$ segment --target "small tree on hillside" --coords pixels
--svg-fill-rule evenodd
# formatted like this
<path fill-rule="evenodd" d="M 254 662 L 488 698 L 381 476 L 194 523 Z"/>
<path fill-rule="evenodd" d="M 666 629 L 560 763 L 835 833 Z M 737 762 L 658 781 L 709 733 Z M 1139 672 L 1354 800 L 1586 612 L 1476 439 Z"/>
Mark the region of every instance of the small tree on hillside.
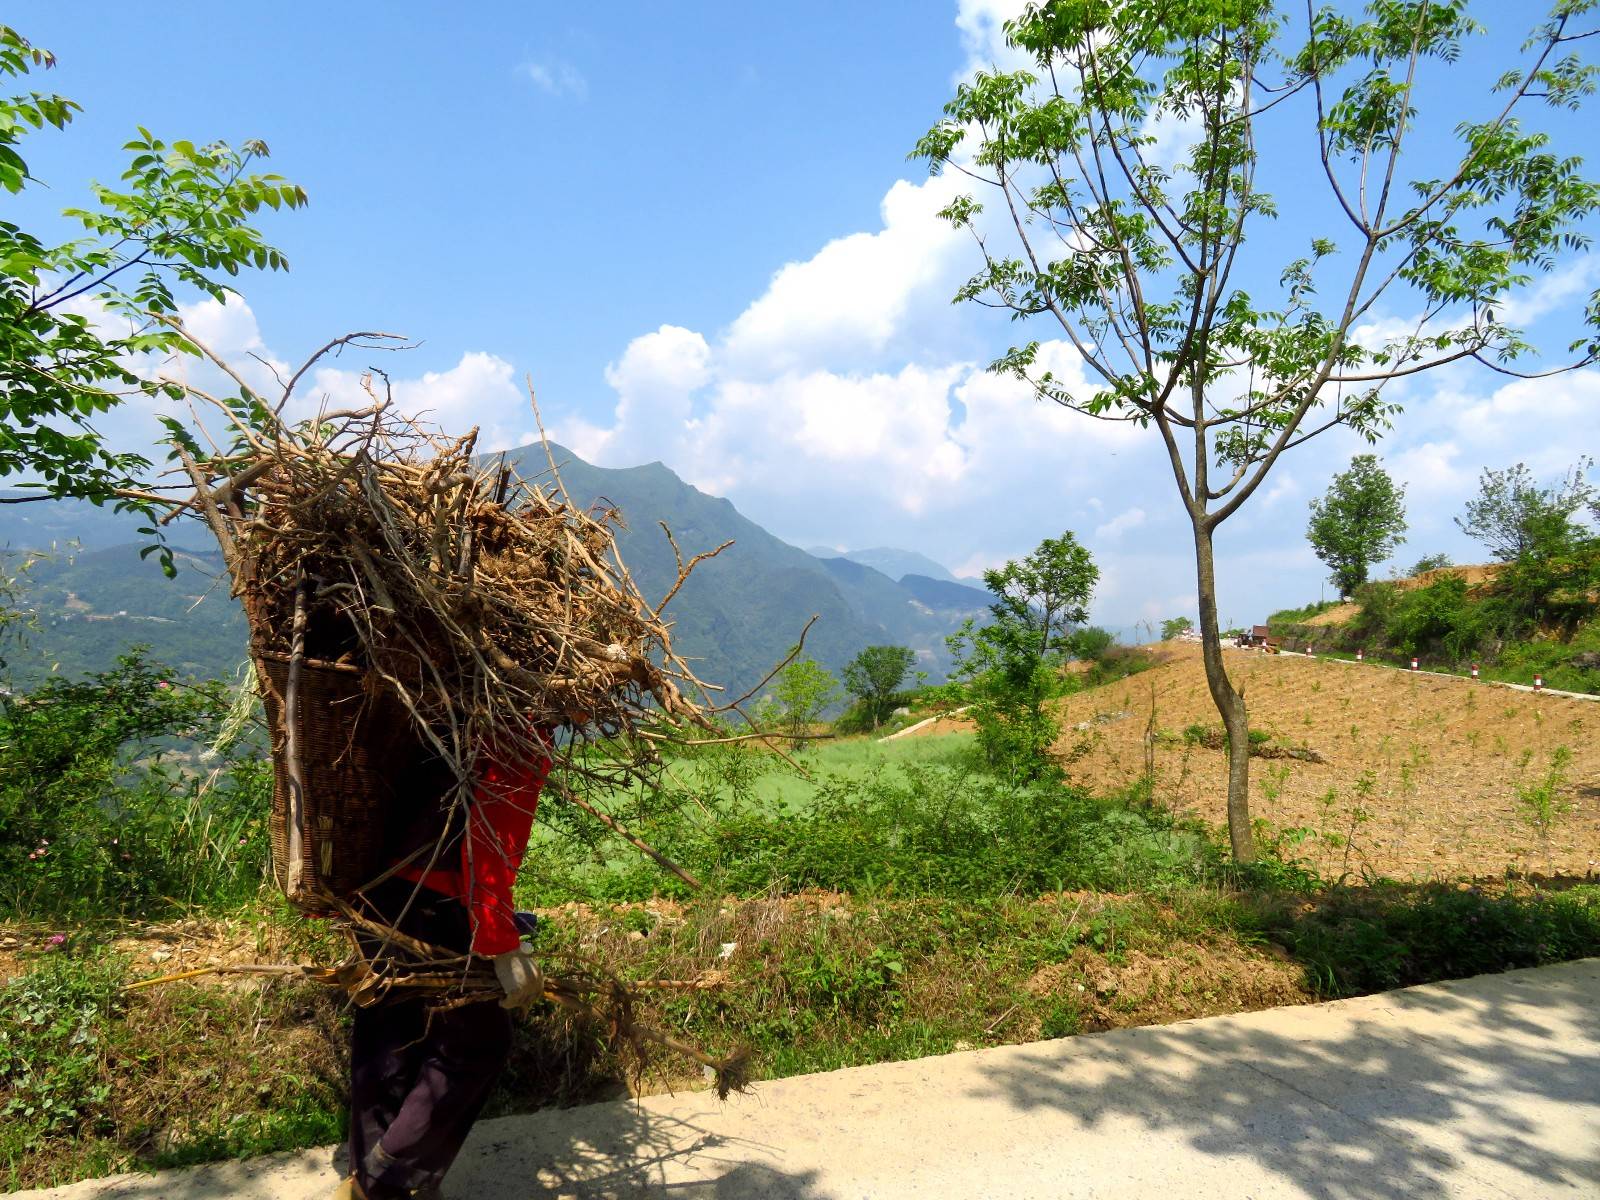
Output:
<path fill-rule="evenodd" d="M 915 662 L 915 654 L 910 648 L 899 646 L 869 646 L 862 650 L 843 670 L 843 678 L 846 689 L 867 707 L 872 717 L 874 730 L 879 727 L 904 679 Z"/>
<path fill-rule="evenodd" d="M 1595 490 L 1586 479 L 1591 462 L 1585 458 L 1554 484 L 1540 487 L 1523 464 L 1499 471 L 1483 470 L 1478 495 L 1469 500 L 1457 524 L 1464 532 L 1482 542 L 1506 566 L 1490 586 L 1495 599 L 1495 623 L 1502 636 L 1524 636 L 1543 625 L 1573 623 L 1587 618 L 1593 611 L 1592 591 L 1600 584 L 1600 538 L 1577 517 L 1580 510 L 1596 501 Z"/>
<path fill-rule="evenodd" d="M 1567 475 L 1553 485 L 1540 487 L 1524 463 L 1499 471 L 1485 468 L 1481 473 L 1478 494 L 1467 502 L 1463 516 L 1455 518 L 1456 525 L 1468 536 L 1484 544 L 1498 561 L 1511 562 L 1529 555 L 1540 541 L 1558 540 L 1579 509 L 1595 501 L 1595 494 L 1586 477 L 1592 460 L 1581 460 Z"/>
<path fill-rule="evenodd" d="M 838 681 L 825 667 L 808 657 L 800 657 L 781 670 L 770 692 L 779 724 L 789 733 L 804 734 L 838 696 Z"/>
<path fill-rule="evenodd" d="M 1185 615 L 1163 621 L 1162 626 L 1162 640 L 1171 640 L 1183 633 L 1193 628 L 1193 621 Z"/>
<path fill-rule="evenodd" d="M 1070 532 L 1044 542 L 1026 558 L 983 573 L 994 599 L 988 624 L 978 628 L 971 619 L 948 642 L 957 660 L 955 675 L 970 703 L 980 749 L 991 767 L 1018 781 L 1041 779 L 1056 769 L 1051 750 L 1061 730 L 1045 704 L 1059 689 L 1059 674 L 1047 657 L 1060 649 L 1087 658 L 1099 658 L 1113 640 L 1106 631 L 1089 628 L 1066 633 L 1064 626 L 1084 620 L 1099 571 L 1091 557 Z"/>
<path fill-rule="evenodd" d="M 1561 0 L 1527 40 L 1502 35 L 1496 47 L 1524 47 L 1481 104 L 1454 72 L 1462 42 L 1480 28 L 1455 0 L 1372 0 L 1364 9 L 1282 5 L 1270 0 L 1101 0 L 1092 4 L 1046 0 L 1005 25 L 1009 42 L 1033 58 L 1033 71 L 980 72 L 963 84 L 916 150 L 934 169 L 958 169 L 999 202 L 992 222 L 975 195 L 957 196 L 943 215 L 974 234 L 983 265 L 957 296 L 1048 322 L 1060 341 L 1019 344 L 993 365 L 1030 383 L 1040 397 L 1101 419 L 1132 421 L 1159 439 L 1192 530 L 1206 677 L 1229 739 L 1228 822 L 1235 859 L 1255 858 L 1248 799 L 1248 712 L 1224 665 L 1216 607 L 1215 532 L 1253 496 L 1284 453 L 1341 424 L 1375 439 L 1398 407 L 1383 394 L 1389 381 L 1468 359 L 1507 373 L 1530 346 L 1508 319 L 1515 290 L 1585 242 L 1578 225 L 1600 202 L 1578 158 L 1555 153 L 1523 114 L 1537 104 L 1573 109 L 1594 89 L 1594 70 L 1578 56 L 1591 34 L 1594 0 Z M 1266 229 L 1277 213 L 1269 170 L 1290 193 L 1301 232 Z M 1420 111 L 1427 85 L 1447 102 L 1432 124 Z M 1596 361 L 1600 340 L 1575 345 L 1577 364 Z M 1416 313 L 1399 333 L 1379 316 Z M 1600 296 L 1586 315 L 1600 324 Z M 1281 254 L 1287 237 L 1305 248 Z"/>
<path fill-rule="evenodd" d="M 1086 625 L 1075 629 L 1066 639 L 1068 652 L 1075 658 L 1084 661 L 1097 662 L 1116 644 L 1116 637 L 1109 631 L 1098 626 Z"/>
<path fill-rule="evenodd" d="M 1342 598 L 1347 598 L 1368 580 L 1371 567 L 1388 558 L 1405 539 L 1404 485 L 1397 487 L 1374 454 L 1355 455 L 1347 472 L 1335 475 L 1324 497 L 1310 501 L 1311 516 L 1306 534 L 1318 558 L 1328 565 Z"/>
<path fill-rule="evenodd" d="M 1422 557 L 1414 563 L 1407 573 L 1407 577 L 1413 577 L 1452 566 L 1454 562 L 1449 555 L 1444 553 L 1437 553 Z"/>
<path fill-rule="evenodd" d="M 1087 619 L 1087 605 L 1100 575 L 1088 550 L 1081 546 L 1069 530 L 1056 538 L 1045 538 L 1035 550 L 1021 559 L 1009 561 L 1001 568 L 983 571 L 984 583 L 996 597 L 995 616 L 1004 617 L 1019 635 L 1033 642 L 1036 656 L 1068 649 L 1066 639 L 1069 628 Z"/>

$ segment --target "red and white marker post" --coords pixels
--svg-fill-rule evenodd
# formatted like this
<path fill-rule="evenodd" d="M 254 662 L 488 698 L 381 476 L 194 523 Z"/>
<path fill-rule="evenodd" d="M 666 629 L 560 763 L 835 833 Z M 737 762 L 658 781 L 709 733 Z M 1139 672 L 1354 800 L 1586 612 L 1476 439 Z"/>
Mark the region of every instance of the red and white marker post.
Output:
<path fill-rule="evenodd" d="M 1364 651 L 1362 648 L 1358 648 L 1356 652 L 1356 661 L 1360 662 L 1364 661 Z"/>
<path fill-rule="evenodd" d="M 1416 672 L 1419 668 L 1419 661 L 1417 656 L 1413 655 L 1410 660 L 1410 670 Z"/>
<path fill-rule="evenodd" d="M 1544 687 L 1542 673 L 1535 673 L 1533 689 L 1536 693 L 1542 691 Z"/>
<path fill-rule="evenodd" d="M 1471 678 L 1475 680 L 1479 679 L 1479 664 L 1475 661 L 1471 666 Z"/>

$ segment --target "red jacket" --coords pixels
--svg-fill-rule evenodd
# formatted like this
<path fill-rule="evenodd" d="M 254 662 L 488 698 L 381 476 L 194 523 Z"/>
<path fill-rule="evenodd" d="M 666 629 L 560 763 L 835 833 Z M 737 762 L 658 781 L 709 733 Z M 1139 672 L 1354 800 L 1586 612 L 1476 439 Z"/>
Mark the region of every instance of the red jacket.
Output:
<path fill-rule="evenodd" d="M 438 866 L 425 872 L 422 864 L 412 863 L 396 875 L 462 901 L 468 911 L 472 932 L 471 951 L 487 957 L 517 949 L 520 943 L 512 895 L 515 878 L 524 857 L 541 792 L 551 766 L 549 759 L 540 759 L 515 769 L 491 762 L 481 774 L 472 803 L 467 806 L 467 836 L 460 839 L 459 867 Z"/>

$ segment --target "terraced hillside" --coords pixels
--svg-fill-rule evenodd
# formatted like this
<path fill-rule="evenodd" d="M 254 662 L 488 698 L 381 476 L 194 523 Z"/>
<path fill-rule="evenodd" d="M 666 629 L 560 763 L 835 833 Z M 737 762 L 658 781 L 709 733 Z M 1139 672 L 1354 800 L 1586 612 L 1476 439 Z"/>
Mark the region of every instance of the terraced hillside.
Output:
<path fill-rule="evenodd" d="M 1251 771 L 1252 812 L 1278 831 L 1299 830 L 1295 850 L 1331 874 L 1372 872 L 1406 878 L 1496 877 L 1508 871 L 1582 878 L 1600 875 L 1600 702 L 1532 694 L 1484 683 L 1339 661 L 1229 650 L 1229 670 L 1245 692 L 1254 729 L 1269 736 Z M 1146 745 L 1150 746 L 1156 800 L 1221 826 L 1225 819 L 1226 754 L 1207 745 L 1220 730 L 1197 647 L 1168 644 L 1160 649 L 1167 661 L 1149 671 L 1068 697 L 1059 703 L 1065 732 L 1057 748 L 1069 759 L 1069 778 L 1095 789 L 1120 787 L 1139 781 L 1146 769 Z M 1552 791 L 1547 834 L 1535 820 L 1539 785 L 1547 781 L 1560 747 L 1571 754 Z"/>
<path fill-rule="evenodd" d="M 1253 728 L 1268 733 L 1267 754 L 1306 747 L 1326 761 L 1321 763 L 1287 757 L 1252 760 L 1253 813 L 1279 827 L 1315 830 L 1300 846 L 1325 869 L 1422 877 L 1501 874 L 1510 866 L 1532 872 L 1585 877 L 1600 871 L 1600 703 L 1538 695 L 1467 681 L 1334 661 L 1230 651 L 1228 669 L 1247 694 Z M 1182 736 L 1191 724 L 1217 725 L 1197 647 L 1173 647 L 1169 662 L 1140 675 L 1065 699 L 1063 750 L 1081 755 L 1070 769 L 1073 777 L 1095 786 L 1132 782 L 1145 770 L 1146 730 L 1153 728 L 1155 794 L 1164 801 L 1220 824 L 1224 818 L 1226 754 Z M 1545 781 L 1558 747 L 1567 747 L 1572 759 L 1553 795 L 1557 811 L 1545 839 L 1518 793 Z"/>

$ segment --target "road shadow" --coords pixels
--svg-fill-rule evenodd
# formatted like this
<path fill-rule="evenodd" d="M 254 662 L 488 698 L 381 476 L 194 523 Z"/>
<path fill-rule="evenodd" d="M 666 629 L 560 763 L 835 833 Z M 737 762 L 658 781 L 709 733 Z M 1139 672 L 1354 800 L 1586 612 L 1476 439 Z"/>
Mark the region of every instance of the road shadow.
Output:
<path fill-rule="evenodd" d="M 1339 1022 L 1334 1036 L 1315 1036 L 1315 1010 L 1283 1010 L 1283 1019 L 1266 1029 L 1247 1018 L 1135 1030 L 1140 1053 L 1129 1057 L 1086 1037 L 1073 1054 L 1045 1044 L 998 1065 L 976 1097 L 1000 1100 L 1018 1114 L 1052 1111 L 1073 1116 L 1084 1129 L 1119 1120 L 1219 1160 L 1247 1159 L 1312 1196 L 1332 1200 L 1408 1199 L 1457 1196 L 1463 1180 L 1492 1180 L 1484 1194 L 1541 1194 L 1600 1194 L 1600 1014 L 1589 1007 L 1595 967 L 1589 963 L 1475 981 L 1471 992 L 1447 987 L 1385 995 L 1382 1019 Z M 1441 1018 L 1467 1019 L 1468 1037 Z M 1587 1105 L 1589 1121 L 1571 1119 Z"/>
<path fill-rule="evenodd" d="M 632 1103 L 610 1103 L 485 1123 L 477 1130 L 446 1182 L 445 1198 L 491 1197 L 495 1200 L 598 1200 L 615 1197 L 672 1200 L 829 1200 L 832 1194 L 821 1189 L 815 1171 L 786 1172 L 773 1162 L 759 1161 L 773 1152 L 758 1142 L 712 1132 L 689 1118 L 659 1114 Z M 717 1101 L 707 1100 L 707 1113 L 714 1112 Z"/>

